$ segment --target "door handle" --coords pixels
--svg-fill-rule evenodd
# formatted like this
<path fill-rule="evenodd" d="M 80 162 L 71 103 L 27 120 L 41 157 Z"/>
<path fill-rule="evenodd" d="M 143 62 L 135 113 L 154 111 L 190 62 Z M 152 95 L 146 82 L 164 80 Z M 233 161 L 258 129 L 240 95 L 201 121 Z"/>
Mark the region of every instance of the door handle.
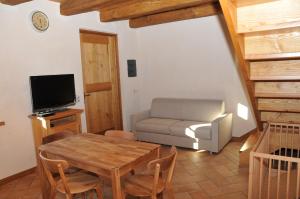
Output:
<path fill-rule="evenodd" d="M 83 95 L 85 96 L 83 97 L 87 97 L 91 95 L 88 93 Z"/>

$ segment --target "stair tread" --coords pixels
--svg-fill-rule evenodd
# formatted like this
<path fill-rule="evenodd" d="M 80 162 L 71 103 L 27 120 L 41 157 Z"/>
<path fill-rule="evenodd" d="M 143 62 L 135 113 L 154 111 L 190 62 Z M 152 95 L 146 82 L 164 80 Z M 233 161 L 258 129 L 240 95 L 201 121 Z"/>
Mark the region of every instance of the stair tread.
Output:
<path fill-rule="evenodd" d="M 291 59 L 295 59 L 300 58 L 300 52 L 291 52 L 289 53 L 283 53 L 259 54 L 249 54 L 245 55 L 245 59 L 250 61 L 265 60 L 276 60 Z"/>
<path fill-rule="evenodd" d="M 256 97 L 260 97 L 273 98 L 271 97 L 276 98 L 300 98 L 300 93 L 272 93 L 260 92 L 256 92 L 255 95 Z"/>
<path fill-rule="evenodd" d="M 258 26 L 254 28 L 248 29 L 240 29 L 236 32 L 239 34 L 248 34 L 260 32 L 268 32 L 274 30 L 285 29 L 289 28 L 300 27 L 300 21 L 296 21 L 292 22 L 288 22 L 279 24 L 274 24 Z"/>
<path fill-rule="evenodd" d="M 278 110 L 274 109 L 270 110 L 272 109 L 257 109 L 263 112 L 274 112 L 289 113 L 300 113 L 300 110 L 283 110 L 277 109 Z"/>
<path fill-rule="evenodd" d="M 252 76 L 251 75 L 250 80 L 255 81 L 263 81 L 276 80 L 274 81 L 279 80 L 300 80 L 300 76 L 264 76 L 260 75 L 262 76 Z"/>

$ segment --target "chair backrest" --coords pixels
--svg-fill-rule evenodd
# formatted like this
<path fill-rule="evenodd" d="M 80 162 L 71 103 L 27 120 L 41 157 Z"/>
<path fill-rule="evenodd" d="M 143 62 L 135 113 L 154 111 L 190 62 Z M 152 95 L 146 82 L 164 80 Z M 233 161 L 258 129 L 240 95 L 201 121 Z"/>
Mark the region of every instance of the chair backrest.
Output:
<path fill-rule="evenodd" d="M 158 159 L 153 160 L 148 163 L 147 167 L 149 171 L 153 171 L 154 169 L 154 177 L 157 171 L 157 165 L 159 165 L 159 173 L 162 172 L 163 174 L 166 173 L 165 180 L 164 178 L 165 183 L 167 186 L 171 183 L 173 176 L 175 164 L 177 156 L 177 150 L 175 146 L 172 146 L 172 147 L 169 154 L 168 155 Z"/>
<path fill-rule="evenodd" d="M 65 170 L 69 168 L 69 165 L 67 161 L 63 160 L 58 160 L 48 159 L 46 156 L 45 152 L 40 152 L 39 156 L 45 173 L 50 184 L 53 188 L 55 188 L 57 183 L 52 174 L 59 173 L 60 177 L 61 181 L 62 180 L 65 190 L 67 194 L 71 194 L 69 186 L 67 184 L 67 180 L 63 170 Z"/>
<path fill-rule="evenodd" d="M 59 132 L 46 136 L 42 138 L 42 144 L 46 144 L 59 140 L 63 139 L 67 137 L 69 137 L 75 134 L 74 132 L 70 131 L 62 131 L 60 132 Z"/>
<path fill-rule="evenodd" d="M 136 140 L 136 138 L 134 134 L 135 133 L 129 132 L 118 130 L 109 130 L 105 132 L 105 136 L 120 138 L 128 140 L 134 140 L 132 141 Z"/>

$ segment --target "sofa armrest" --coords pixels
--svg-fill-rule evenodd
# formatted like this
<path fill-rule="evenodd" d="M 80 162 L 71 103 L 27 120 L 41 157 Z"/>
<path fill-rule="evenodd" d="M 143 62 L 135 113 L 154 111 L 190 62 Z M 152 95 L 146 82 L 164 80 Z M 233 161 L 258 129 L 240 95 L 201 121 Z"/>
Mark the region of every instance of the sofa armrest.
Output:
<path fill-rule="evenodd" d="M 212 148 L 213 148 L 212 152 L 218 152 L 231 140 L 232 136 L 232 113 L 226 113 L 212 121 L 212 140 L 213 144 Z"/>
<path fill-rule="evenodd" d="M 136 131 L 136 123 L 142 120 L 146 119 L 150 117 L 150 110 L 146 110 L 146 111 L 139 112 L 131 115 L 131 131 L 134 132 Z"/>

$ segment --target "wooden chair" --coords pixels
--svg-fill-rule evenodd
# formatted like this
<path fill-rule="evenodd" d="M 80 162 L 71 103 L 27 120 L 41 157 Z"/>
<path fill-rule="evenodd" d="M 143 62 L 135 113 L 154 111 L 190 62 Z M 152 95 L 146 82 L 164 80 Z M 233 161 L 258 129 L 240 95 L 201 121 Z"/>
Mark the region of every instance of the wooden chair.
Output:
<path fill-rule="evenodd" d="M 116 137 L 116 138 L 120 138 L 128 140 L 134 140 L 132 141 L 136 140 L 136 138 L 134 134 L 135 133 L 119 130 L 109 130 L 105 132 L 105 136 Z"/>
<path fill-rule="evenodd" d="M 64 170 L 68 169 L 69 165 L 67 161 L 63 160 L 54 160 L 46 158 L 43 154 L 43 152 L 40 152 L 40 156 L 43 168 L 51 187 L 50 194 L 50 199 L 55 199 L 57 191 L 65 195 L 67 199 L 72 199 L 72 195 L 77 194 L 82 194 L 85 199 L 85 193 L 92 190 L 95 190 L 99 199 L 103 198 L 102 192 L 101 190 L 99 178 L 88 174 L 81 171 L 74 173 L 68 175 L 64 173 Z M 59 173 L 59 179 L 54 179 L 53 173 Z"/>
<path fill-rule="evenodd" d="M 59 140 L 75 135 L 75 133 L 71 131 L 63 131 L 59 132 L 46 136 L 42 138 L 42 144 L 46 144 Z M 69 167 L 66 171 L 65 169 L 65 173 L 69 174 L 74 173 L 80 171 L 80 169 L 75 167 Z M 49 158 L 48 155 L 47 157 Z M 50 158 L 51 160 L 51 157 Z"/>
<path fill-rule="evenodd" d="M 177 153 L 176 147 L 173 146 L 170 151 L 170 154 L 164 157 L 154 160 L 150 161 L 147 165 L 147 169 L 149 174 L 144 174 L 131 176 L 126 179 L 124 185 L 124 193 L 125 199 L 127 194 L 138 197 L 151 197 L 151 199 L 157 199 L 157 195 L 168 189 L 171 189 L 171 183 L 174 171 L 175 164 Z"/>

